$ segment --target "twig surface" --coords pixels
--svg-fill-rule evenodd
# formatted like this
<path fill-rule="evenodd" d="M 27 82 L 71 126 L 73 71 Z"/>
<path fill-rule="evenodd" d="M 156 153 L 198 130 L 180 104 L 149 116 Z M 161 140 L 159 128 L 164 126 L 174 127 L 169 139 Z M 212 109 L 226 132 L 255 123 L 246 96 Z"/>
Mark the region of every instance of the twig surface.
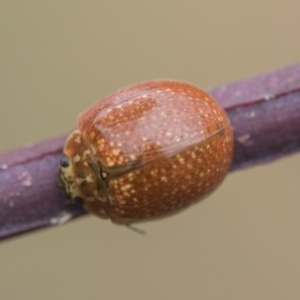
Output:
<path fill-rule="evenodd" d="M 286 68 L 231 84 L 212 89 L 211 93 L 227 111 L 234 129 L 235 139 L 235 152 L 231 171 L 270 161 L 298 151 L 300 147 L 300 64 L 295 64 Z M 58 225 L 85 214 L 83 210 L 69 203 L 65 194 L 58 186 L 59 162 L 62 156 L 62 148 L 66 137 L 60 137 L 39 144 L 11 151 L 0 155 L 0 240 L 16 235 L 49 226 Z"/>

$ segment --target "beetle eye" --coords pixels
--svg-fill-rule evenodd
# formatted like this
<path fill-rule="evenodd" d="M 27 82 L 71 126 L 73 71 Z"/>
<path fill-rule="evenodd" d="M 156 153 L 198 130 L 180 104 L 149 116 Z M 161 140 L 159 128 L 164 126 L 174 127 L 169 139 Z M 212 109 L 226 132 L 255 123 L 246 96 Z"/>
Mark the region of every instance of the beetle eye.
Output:
<path fill-rule="evenodd" d="M 79 206 L 83 206 L 84 201 L 80 196 L 79 198 L 78 196 L 73 199 L 74 204 L 78 205 Z"/>
<path fill-rule="evenodd" d="M 60 166 L 64 168 L 69 167 L 69 161 L 68 157 L 64 156 L 61 160 L 60 162 Z"/>

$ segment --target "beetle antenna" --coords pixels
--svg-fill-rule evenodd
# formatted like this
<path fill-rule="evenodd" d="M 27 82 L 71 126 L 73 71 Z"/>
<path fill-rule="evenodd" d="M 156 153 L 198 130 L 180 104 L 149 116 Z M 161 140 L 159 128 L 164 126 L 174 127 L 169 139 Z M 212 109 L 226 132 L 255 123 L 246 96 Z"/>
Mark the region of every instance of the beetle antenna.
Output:
<path fill-rule="evenodd" d="M 146 231 L 143 230 L 131 225 L 132 224 L 128 224 L 126 225 L 127 227 L 128 228 L 133 231 L 137 233 L 142 235 L 146 235 Z"/>

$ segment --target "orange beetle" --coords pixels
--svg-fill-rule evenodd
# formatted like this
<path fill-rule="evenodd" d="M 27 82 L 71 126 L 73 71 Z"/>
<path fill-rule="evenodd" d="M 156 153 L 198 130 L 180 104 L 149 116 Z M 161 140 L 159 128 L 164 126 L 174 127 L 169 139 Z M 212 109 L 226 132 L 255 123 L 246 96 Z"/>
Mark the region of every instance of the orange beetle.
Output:
<path fill-rule="evenodd" d="M 163 216 L 181 210 L 205 197 L 219 185 L 225 176 L 232 161 L 233 147 L 233 135 L 230 123 L 225 112 L 211 96 L 196 86 L 183 82 L 163 80 L 143 83 L 124 88 L 96 103 L 78 117 L 78 128 L 69 135 L 64 148 L 65 157 L 61 162 L 61 178 L 66 191 L 75 202 L 82 202 L 86 210 L 102 218 L 109 218 L 116 223 L 127 224 Z"/>

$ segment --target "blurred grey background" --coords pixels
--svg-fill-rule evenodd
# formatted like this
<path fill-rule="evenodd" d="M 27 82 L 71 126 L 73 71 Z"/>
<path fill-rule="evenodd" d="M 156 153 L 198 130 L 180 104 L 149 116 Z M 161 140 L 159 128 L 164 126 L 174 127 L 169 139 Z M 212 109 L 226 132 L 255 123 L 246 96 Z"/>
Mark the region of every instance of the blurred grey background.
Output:
<path fill-rule="evenodd" d="M 183 1 L 159 0 L 145 1 L 73 1 L 69 0 L 31 1 L 1 0 L 0 5 L 0 103 L 1 117 L 0 121 L 1 151 L 65 134 L 74 128 L 78 113 L 109 93 L 126 85 L 154 78 L 173 78 L 187 80 L 206 88 L 227 83 L 281 67 L 300 60 L 299 19 L 300 1 L 278 1 L 271 0 Z M 247 300 L 260 299 L 300 299 L 300 251 L 299 230 L 300 226 L 299 175 L 300 155 L 295 155 L 277 162 L 230 174 L 221 187 L 207 200 L 181 214 L 168 219 L 138 225 L 147 232 L 147 236 L 141 236 L 127 229 L 93 217 L 86 217 L 57 228 L 41 231 L 15 238 L 0 244 L 0 299 L 173 299 Z"/>

